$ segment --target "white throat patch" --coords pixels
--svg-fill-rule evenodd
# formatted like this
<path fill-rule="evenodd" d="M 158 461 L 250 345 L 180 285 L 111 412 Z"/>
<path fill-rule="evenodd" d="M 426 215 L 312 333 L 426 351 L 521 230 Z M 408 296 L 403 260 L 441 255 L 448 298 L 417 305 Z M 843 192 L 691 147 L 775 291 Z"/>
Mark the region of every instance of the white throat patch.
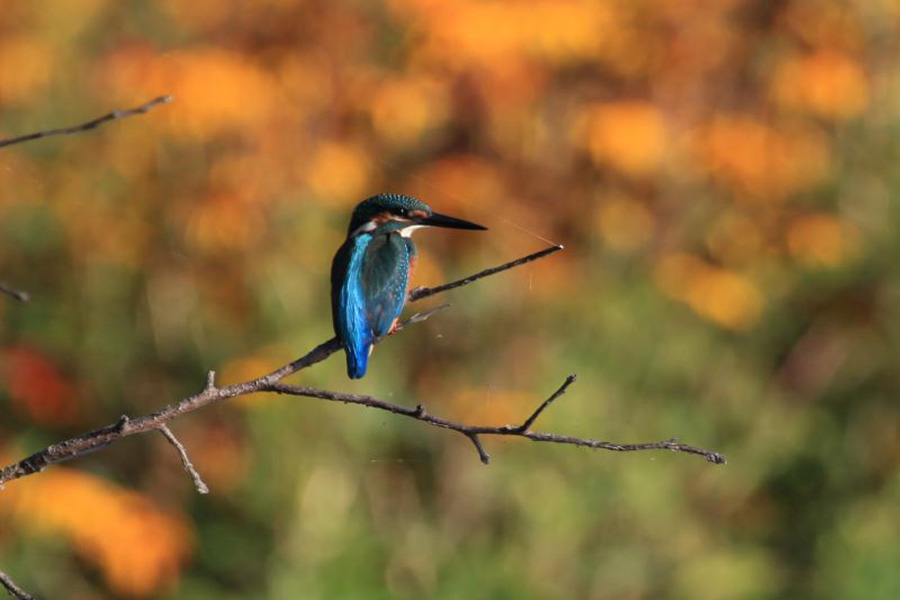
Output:
<path fill-rule="evenodd" d="M 405 238 L 411 238 L 414 231 L 428 226 L 426 225 L 410 225 L 400 230 L 401 236 Z"/>

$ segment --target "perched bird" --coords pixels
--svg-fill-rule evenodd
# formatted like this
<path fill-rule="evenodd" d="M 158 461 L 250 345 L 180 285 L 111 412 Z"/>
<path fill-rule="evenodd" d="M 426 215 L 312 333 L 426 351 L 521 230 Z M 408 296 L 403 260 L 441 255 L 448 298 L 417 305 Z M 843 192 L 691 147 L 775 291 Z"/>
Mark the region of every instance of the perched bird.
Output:
<path fill-rule="evenodd" d="M 366 374 L 368 360 L 376 339 L 392 331 L 406 301 L 410 278 L 416 261 L 417 251 L 410 237 L 414 230 L 424 227 L 439 227 L 476 230 L 486 230 L 483 226 L 459 219 L 435 213 L 428 205 L 412 197 L 399 194 L 379 194 L 363 201 L 355 208 L 350 221 L 347 238 L 333 259 L 331 275 L 331 295 L 334 330 L 346 353 L 348 377 L 355 379 L 362 378 Z"/>

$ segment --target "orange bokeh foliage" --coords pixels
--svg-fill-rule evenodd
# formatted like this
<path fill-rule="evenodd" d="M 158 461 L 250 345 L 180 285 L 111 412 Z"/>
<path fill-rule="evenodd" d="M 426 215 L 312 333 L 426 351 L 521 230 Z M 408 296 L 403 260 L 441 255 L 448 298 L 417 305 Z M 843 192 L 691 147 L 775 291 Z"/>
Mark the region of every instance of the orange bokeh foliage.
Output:
<path fill-rule="evenodd" d="M 819 183 L 828 171 L 830 159 L 827 141 L 820 132 L 812 128 L 780 128 L 768 125 L 749 115 L 731 116 L 715 117 L 709 124 L 698 129 L 689 136 L 699 167 L 710 174 L 715 181 L 741 196 L 760 201 L 778 200 Z"/>
<path fill-rule="evenodd" d="M 772 83 L 772 92 L 775 99 L 786 106 L 803 110 L 820 117 L 835 119 L 844 119 L 860 115 L 867 108 L 869 95 L 867 79 L 860 64 L 845 54 L 825 50 L 803 57 L 790 59 L 781 64 L 773 74 Z"/>
<path fill-rule="evenodd" d="M 56 364 L 43 354 L 29 348 L 20 346 L 9 349 L 2 353 L 3 360 L 0 369 L 4 383 L 15 406 L 37 423 L 44 425 L 65 425 L 75 423 L 80 415 L 79 400 L 74 386 L 62 373 Z"/>
<path fill-rule="evenodd" d="M 350 205 L 362 197 L 369 191 L 370 179 L 372 175 L 369 159 L 361 148 L 353 144 L 337 140 L 324 142 L 316 151 L 312 159 L 305 167 L 305 179 L 310 189 L 320 201 L 327 204 Z"/>
<path fill-rule="evenodd" d="M 221 494 L 226 494 L 234 490 L 243 482 L 250 464 L 247 444 L 235 429 L 222 422 L 213 422 L 202 426 L 199 430 L 187 437 L 187 443 L 191 448 L 191 454 L 197 468 L 203 475 L 204 482 Z M 263 372 L 258 370 L 253 376 Z"/>
<path fill-rule="evenodd" d="M 787 227 L 787 243 L 790 253 L 794 258 L 810 267 L 832 268 L 840 266 L 847 262 L 858 251 L 859 236 L 857 228 L 851 224 L 828 214 L 810 214 L 793 219 Z"/>
<path fill-rule="evenodd" d="M 763 294 L 757 285 L 749 278 L 736 272 L 713 265 L 697 257 L 686 254 L 675 254 L 663 256 L 654 269 L 657 283 L 665 294 L 675 299 L 686 303 L 699 315 L 725 328 L 736 330 L 744 330 L 754 324 L 760 317 L 764 302 Z"/>
<path fill-rule="evenodd" d="M 761 223 L 747 215 L 736 211 L 730 211 L 722 214 L 711 223 L 705 237 L 706 245 L 712 256 L 723 263 L 742 264 L 754 263 L 769 252 L 775 252 L 767 244 Z"/>
<path fill-rule="evenodd" d="M 597 224 L 606 243 L 615 250 L 624 251 L 634 251 L 648 243 L 652 237 L 656 227 L 656 219 L 654 215 L 645 204 L 629 196 L 619 195 L 606 200 L 599 208 L 597 215 Z"/>
<path fill-rule="evenodd" d="M 367 102 L 376 132 L 392 145 L 401 148 L 413 147 L 427 131 L 432 130 L 445 123 L 449 115 L 449 92 L 446 85 L 433 78 L 409 78 L 385 81 L 378 85 L 371 99 Z"/>
<path fill-rule="evenodd" d="M 573 0 L 544 0 L 481 2 L 466 0 L 451 3 L 428 0 L 394 0 L 390 3 L 400 15 L 413 18 L 426 36 L 422 52 L 458 67 L 477 66 L 490 69 L 526 58 L 540 59 L 555 63 L 591 56 L 600 48 L 614 14 L 610 6 L 602 3 Z"/>
<path fill-rule="evenodd" d="M 89 474 L 66 468 L 55 467 L 39 476 L 11 484 L 4 492 L 0 512 L 8 514 L 22 530 L 42 534 L 59 534 L 71 540 L 77 553 L 98 567 L 111 590 L 118 594 L 130 596 L 148 596 L 174 583 L 192 549 L 192 533 L 183 516 L 162 511 L 144 496 Z"/>
<path fill-rule="evenodd" d="M 453 418 L 466 423 L 478 423 L 484 425 L 501 425 L 520 422 L 526 417 L 533 408 L 535 400 L 532 395 L 516 391 L 491 387 L 484 388 L 463 388 L 454 393 L 450 401 L 447 411 Z"/>
<path fill-rule="evenodd" d="M 647 101 L 623 101 L 603 104 L 588 109 L 586 116 L 585 137 L 584 143 L 588 149 L 594 161 L 601 165 L 608 164 L 626 174 L 636 176 L 648 175 L 657 170 L 663 161 L 668 139 L 665 121 L 661 111 Z"/>
<path fill-rule="evenodd" d="M 185 230 L 185 237 L 189 245 L 203 253 L 215 254 L 219 252 L 236 251 L 247 251 L 263 238 L 266 224 L 256 206 L 247 203 L 237 196 L 229 194 L 217 194 L 209 197 L 193 206 L 188 215 Z"/>
<path fill-rule="evenodd" d="M 481 210 L 492 214 L 506 194 L 506 187 L 502 174 L 495 165 L 481 157 L 465 154 L 455 154 L 433 161 L 424 169 L 414 174 L 409 183 L 411 192 L 423 198 L 431 198 L 435 206 L 440 206 L 439 211 L 451 214 L 461 214 L 465 211 Z M 477 212 L 469 215 L 474 219 L 478 216 Z"/>
<path fill-rule="evenodd" d="M 51 81 L 55 58 L 51 48 L 37 39 L 23 35 L 0 35 L 0 104 L 27 102 L 43 91 Z"/>
<path fill-rule="evenodd" d="M 145 45 L 119 47 L 98 69 L 98 78 L 116 97 L 133 101 L 135 97 L 151 96 L 164 90 L 178 98 L 164 114 L 162 119 L 171 134 L 183 138 L 206 138 L 228 132 L 245 132 L 257 128 L 274 115 L 277 87 L 271 74 L 246 55 L 224 49 L 199 47 L 176 52 L 160 53 Z"/>

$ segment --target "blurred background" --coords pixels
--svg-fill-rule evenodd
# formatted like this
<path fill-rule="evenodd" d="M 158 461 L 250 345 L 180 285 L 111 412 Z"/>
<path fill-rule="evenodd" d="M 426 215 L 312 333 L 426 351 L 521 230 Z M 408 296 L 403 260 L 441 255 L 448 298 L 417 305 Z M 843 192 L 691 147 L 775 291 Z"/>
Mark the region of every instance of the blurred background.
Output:
<path fill-rule="evenodd" d="M 356 202 L 381 190 L 413 194 L 443 212 L 487 225 L 488 233 L 419 232 L 420 259 L 415 285 L 437 284 L 560 242 L 565 252 L 427 301 L 454 305 L 379 347 L 366 379 L 351 383 L 339 355 L 292 378 L 294 383 L 367 394 L 478 425 L 518 422 L 573 372 L 580 380 L 538 423 L 543 430 L 628 443 L 674 437 L 727 454 L 727 467 L 672 453 L 619 454 L 488 438 L 493 465 L 484 467 L 465 438 L 375 411 L 295 398 L 254 396 L 204 410 L 172 423 L 212 491 L 200 497 L 162 436 L 131 437 L 102 452 L 8 485 L 0 494 L 0 567 L 41 598 L 318 599 L 433 598 L 638 600 L 900 599 L 900 212 L 895 198 L 900 190 L 900 3 L 896 0 L 386 0 L 163 0 L 155 2 L 5 0 L 0 16 L 0 138 L 76 123 L 171 92 L 175 102 L 88 133 L 45 139 L 0 150 L 0 280 L 33 295 L 28 305 L 0 296 L 0 456 L 4 465 L 48 444 L 128 415 L 143 415 L 199 389 L 209 368 L 226 384 L 263 374 L 331 337 L 328 270 Z"/>

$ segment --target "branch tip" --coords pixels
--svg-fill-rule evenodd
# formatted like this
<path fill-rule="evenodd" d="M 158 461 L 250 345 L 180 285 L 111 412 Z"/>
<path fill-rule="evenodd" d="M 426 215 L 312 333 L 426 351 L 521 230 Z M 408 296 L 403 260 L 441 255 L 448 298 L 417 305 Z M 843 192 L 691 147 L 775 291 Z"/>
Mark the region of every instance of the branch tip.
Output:
<path fill-rule="evenodd" d="M 125 118 L 135 115 L 146 113 L 158 106 L 169 102 L 173 99 L 173 95 L 164 95 L 153 99 L 135 108 L 114 110 L 102 116 L 78 125 L 61 128 L 45 130 L 12 138 L 0 139 L 0 147 L 3 147 L 51 136 L 74 134 L 94 129 L 109 121 Z"/>
<path fill-rule="evenodd" d="M 571 373 L 566 379 L 561 386 L 536 409 L 515 431 L 519 433 L 528 431 L 540 415 L 546 409 L 557 399 L 564 394 L 569 386 L 576 381 L 577 376 Z"/>
<path fill-rule="evenodd" d="M 205 388 L 206 391 L 211 391 L 216 389 L 216 385 L 215 381 L 216 377 L 216 373 L 213 369 L 207 372 Z"/>
<path fill-rule="evenodd" d="M 486 451 L 483 446 L 477 433 L 465 432 L 466 437 L 468 437 L 475 447 L 478 453 L 479 457 L 481 461 L 484 465 L 490 465 L 490 455 Z"/>
<path fill-rule="evenodd" d="M 205 494 L 209 493 L 209 489 L 192 463 L 184 446 L 176 437 L 166 423 L 161 423 L 157 428 L 177 451 L 181 459 L 184 468 L 191 478 L 197 490 L 200 494 Z"/>
<path fill-rule="evenodd" d="M 21 302 L 27 302 L 30 300 L 30 296 L 27 292 L 20 290 L 15 289 L 8 286 L 4 284 L 0 284 L 0 293 L 4 293 Z"/>
<path fill-rule="evenodd" d="M 115 430 L 120 433 L 123 431 L 130 421 L 130 419 L 127 415 L 123 414 L 119 418 L 115 425 Z"/>

